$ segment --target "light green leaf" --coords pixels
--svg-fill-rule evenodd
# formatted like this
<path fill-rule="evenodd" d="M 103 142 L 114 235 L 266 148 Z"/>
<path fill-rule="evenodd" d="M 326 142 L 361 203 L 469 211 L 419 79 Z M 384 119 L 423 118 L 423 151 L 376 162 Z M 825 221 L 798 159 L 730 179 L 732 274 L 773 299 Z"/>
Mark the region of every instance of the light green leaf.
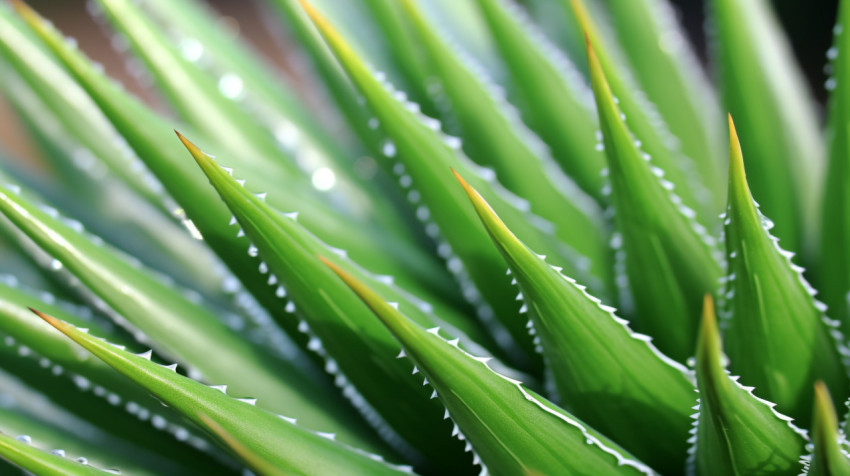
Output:
<path fill-rule="evenodd" d="M 413 361 L 415 372 L 421 372 L 434 390 L 434 394 L 446 407 L 445 419 L 451 418 L 455 425 L 454 435 L 465 441 L 485 473 L 512 475 L 519 474 L 655 474 L 652 470 L 572 416 L 523 386 L 521 382 L 499 374 L 488 368 L 487 358 L 474 357 L 439 335 L 439 327 L 426 330 L 407 318 L 356 278 L 338 267 L 330 265 L 340 278 L 363 300 L 403 347 L 403 354 Z"/>
<path fill-rule="evenodd" d="M 303 474 L 401 474 L 405 468 L 391 466 L 364 453 L 337 442 L 334 436 L 310 431 L 295 423 L 291 418 L 273 414 L 256 407 L 252 403 L 235 399 L 220 389 L 209 387 L 177 374 L 171 367 L 155 364 L 143 356 L 131 354 L 52 317 L 35 311 L 43 319 L 100 359 L 147 390 L 157 398 L 195 424 L 213 434 L 217 428 L 222 429 L 266 462 L 288 473 Z M 216 428 L 211 428 L 204 423 L 207 419 L 215 423 Z"/>
<path fill-rule="evenodd" d="M 813 426 L 812 431 L 812 438 L 814 445 L 814 451 L 806 474 L 810 476 L 845 476 L 850 475 L 850 461 L 840 444 L 846 444 L 844 437 L 839 431 L 837 418 L 834 406 L 827 387 L 821 382 L 816 382 L 815 387 Z"/>
<path fill-rule="evenodd" d="M 54 267 L 67 271 L 93 294 L 91 301 L 110 313 L 110 317 L 133 330 L 140 341 L 153 345 L 165 355 L 187 365 L 193 373 L 210 380 L 229 384 L 237 395 L 260 397 L 269 409 L 285 408 L 301 419 L 306 426 L 321 430 L 332 429 L 349 441 L 368 441 L 369 436 L 362 437 L 358 428 L 359 423 L 344 404 L 325 388 L 307 377 L 300 369 L 241 337 L 225 326 L 218 316 L 169 283 L 157 278 L 139 264 L 130 261 L 105 245 L 94 242 L 82 233 L 52 217 L 50 209 L 39 210 L 8 190 L 0 188 L 0 212 L 54 260 Z"/>
<path fill-rule="evenodd" d="M 615 213 L 616 233 L 611 243 L 616 250 L 618 281 L 627 280 L 620 305 L 626 307 L 633 299 L 636 329 L 653 337 L 661 351 L 682 362 L 692 354 L 696 339 L 700 302 L 704 294 L 714 292 L 721 273 L 717 258 L 716 242 L 695 219 L 696 213 L 684 204 L 660 169 L 643 153 L 623 120 L 593 49 L 588 46 L 588 52 L 591 75 L 610 172 L 612 202 Z"/>
<path fill-rule="evenodd" d="M 504 100 L 482 70 L 474 70 L 470 64 L 473 59 L 452 50 L 426 22 L 411 0 L 401 2 L 417 34 L 418 41 L 428 54 L 429 64 L 452 108 L 450 113 L 460 127 L 464 153 L 481 165 L 492 167 L 501 181 L 508 189 L 529 201 L 532 212 L 555 224 L 557 236 L 589 261 L 591 272 L 613 286 L 613 280 L 609 279 L 612 265 L 606 227 L 602 220 L 603 210 L 569 178 L 564 174 L 553 160 L 546 146 L 522 123 L 513 107 Z"/>
<path fill-rule="evenodd" d="M 784 248 L 800 253 L 805 249 L 807 240 L 813 239 L 811 218 L 815 216 L 817 191 L 822 178 L 823 152 L 814 104 L 803 77 L 794 61 L 790 46 L 765 0 L 712 0 L 709 5 L 717 37 L 715 43 L 721 77 L 724 105 L 735 119 L 744 140 L 743 148 L 751 178 L 752 194 L 776 224 L 776 235 L 782 239 Z"/>
<path fill-rule="evenodd" d="M 460 445 L 448 438 L 450 427 L 440 419 L 442 408 L 430 400 L 418 377 L 411 377 L 409 367 L 394 359 L 399 346 L 391 336 L 373 317 L 370 311 L 345 285 L 334 278 L 333 274 L 319 259 L 320 255 L 329 256 L 342 266 L 378 287 L 386 299 L 393 299 L 410 312 L 424 325 L 432 326 L 444 324 L 423 310 L 415 301 L 388 285 L 391 279 L 382 279 L 354 266 L 344 255 L 320 242 L 301 227 L 293 216 L 284 216 L 249 193 L 234 179 L 208 156 L 184 139 L 185 144 L 246 233 L 280 285 L 279 295 L 287 299 L 286 307 L 304 321 L 298 327 L 313 337 L 311 347 L 326 359 L 326 369 L 337 378 L 337 383 L 389 443 L 409 459 L 442 471 L 469 465 Z M 451 320 L 455 327 L 471 328 L 462 321 L 465 317 L 458 316 Z M 449 310 L 446 318 L 453 317 Z"/>
<path fill-rule="evenodd" d="M 684 205 L 694 210 L 700 223 L 707 226 L 716 223 L 717 199 L 713 197 L 698 173 L 693 159 L 684 155 L 680 148 L 681 141 L 672 134 L 663 118 L 659 116 L 653 105 L 649 102 L 637 84 L 620 65 L 613 54 L 606 45 L 603 36 L 597 31 L 597 27 L 584 5 L 584 0 L 570 0 L 573 12 L 585 33 L 588 44 L 593 46 L 596 58 L 588 61 L 598 61 L 623 118 L 640 149 L 652 157 L 653 164 L 664 172 L 666 180 L 675 185 L 677 193 Z M 595 74 L 591 65 L 591 83 Z"/>
<path fill-rule="evenodd" d="M 582 258 L 554 237 L 551 224 L 520 209 L 528 210 L 528 203 L 511 195 L 495 181 L 492 172 L 478 170 L 439 129 L 439 122 L 421 115 L 411 103 L 404 101 L 401 93 L 395 93 L 368 69 L 341 37 L 319 14 L 305 3 L 305 8 L 331 48 L 380 121 L 389 138 L 385 146 L 388 159 L 398 160 L 394 166 L 399 176 L 400 185 L 409 190 L 410 201 L 418 205 L 417 212 L 426 224 L 425 231 L 442 243 L 438 249 L 461 284 L 465 297 L 478 306 L 479 316 L 484 319 L 499 343 L 514 352 L 512 362 L 526 369 L 539 370 L 539 363 L 525 329 L 523 320 L 518 318 L 517 305 L 510 294 L 508 280 L 504 276 L 504 264 L 498 252 L 488 244 L 489 239 L 461 189 L 452 179 L 448 171 L 452 168 L 462 174 L 484 195 L 516 233 L 531 246 L 551 255 L 554 261 L 598 290 L 605 288 L 582 267 Z M 511 336 L 519 349 L 511 349 Z"/>
<path fill-rule="evenodd" d="M 706 296 L 697 354 L 696 374 L 700 398 L 694 436 L 690 465 L 699 475 L 713 475 L 717 474 L 740 475 L 760 474 L 795 475 L 800 474 L 801 466 L 799 461 L 808 439 L 805 432 L 790 423 L 791 419 L 775 411 L 772 404 L 753 395 L 753 388 L 740 385 L 737 377 L 731 377 L 725 369 L 723 352 L 712 299 Z"/>
<path fill-rule="evenodd" d="M 251 114 L 258 128 L 262 125 L 274 135 L 278 147 L 297 160 L 299 167 L 313 179 L 329 176 L 329 170 L 334 176 L 333 193 L 349 200 L 365 201 L 364 194 L 368 197 L 369 206 L 374 208 L 372 214 L 382 218 L 391 218 L 397 210 L 388 206 L 379 194 L 379 182 L 368 177 L 368 170 L 358 166 L 355 154 L 346 149 L 333 129 L 320 124 L 316 116 L 308 112 L 295 83 L 280 71 L 274 71 L 263 64 L 257 54 L 242 40 L 245 36 L 232 36 L 221 32 L 221 23 L 225 20 L 212 12 L 209 6 L 197 1 L 152 0 L 138 5 L 141 10 L 150 13 L 150 17 L 178 48 L 182 56 L 196 67 L 215 76 L 219 89 L 229 81 L 242 81 L 242 93 L 231 99 Z M 368 206 L 361 202 L 358 207 Z"/>
<path fill-rule="evenodd" d="M 843 337 L 835 335 L 838 323 L 824 317 L 825 306 L 814 298 L 815 292 L 802 276 L 803 269 L 791 263 L 793 254 L 780 248 L 777 239 L 771 233 L 772 222 L 761 214 L 748 187 L 743 158 L 736 131 L 730 117 L 729 205 L 726 213 L 725 234 L 729 275 L 726 286 L 730 315 L 726 336 L 727 350 L 732 362 L 732 370 L 740 374 L 747 383 L 755 386 L 757 394 L 778 404 L 780 410 L 806 424 L 810 421 L 813 398 L 811 389 L 816 380 L 823 380 L 838 399 L 843 401 L 848 395 L 847 370 L 841 359 L 838 346 L 843 344 Z"/>
<path fill-rule="evenodd" d="M 636 81 L 660 114 L 670 131 L 681 143 L 681 152 L 692 160 L 706 188 L 713 193 L 712 211 L 723 207 L 721 190 L 724 184 L 724 140 L 719 100 L 683 30 L 669 0 L 614 0 L 600 3 L 605 3 L 619 45 L 630 65 Z"/>
<path fill-rule="evenodd" d="M 249 240 L 239 237 L 229 225 L 232 215 L 209 186 L 203 173 L 185 158 L 185 148 L 172 136 L 171 121 L 159 116 L 117 87 L 96 70 L 86 58 L 66 45 L 61 36 L 32 10 L 22 9 L 20 14 L 48 45 L 98 104 L 131 146 L 179 204 L 189 221 L 187 225 L 196 229 L 208 245 L 285 330 L 295 339 L 306 345 L 295 324 L 280 307 L 274 288 L 266 284 L 268 278 L 257 271 L 261 261 L 244 253 L 233 253 L 234 249 L 247 249 Z M 241 154 L 231 154 L 230 165 L 238 168 L 253 187 L 265 184 L 268 188 L 253 189 L 259 192 L 276 191 L 269 200 L 276 208 L 290 212 L 299 210 L 303 215 L 302 224 L 331 245 L 345 250 L 358 262 L 367 264 L 375 272 L 395 275 L 411 287 L 424 286 L 444 296 L 454 296 L 458 293 L 449 283 L 445 271 L 438 267 L 438 263 L 413 244 L 395 239 L 387 234 L 380 234 L 349 216 L 332 213 L 309 197 L 298 184 L 287 182 L 267 183 L 262 170 L 254 170 L 240 159 Z M 410 267 L 417 269 L 417 275 L 405 272 Z M 212 140 L 203 140 L 215 146 Z"/>
<path fill-rule="evenodd" d="M 21 77 L 28 87 L 32 89 L 48 109 L 53 118 L 84 148 L 125 183 L 138 195 L 157 207 L 162 207 L 161 192 L 157 189 L 158 183 L 145 180 L 145 175 L 132 170 L 133 161 L 137 159 L 130 150 L 121 147 L 122 142 L 109 122 L 87 94 L 49 54 L 23 22 L 16 18 L 5 4 L 0 9 L 0 53 L 4 59 Z"/>
<path fill-rule="evenodd" d="M 108 473 L 103 470 L 84 463 L 68 460 L 62 457 L 38 449 L 5 434 L 0 433 L 0 457 L 31 473 L 43 476 L 65 476 L 69 475 L 82 476 L 92 475 L 101 476 Z M 109 471 L 114 475 L 114 471 Z"/>
<path fill-rule="evenodd" d="M 596 144 L 595 133 L 598 127 L 597 122 L 592 112 L 592 101 L 585 82 L 565 57 L 558 56 L 558 52 L 537 33 L 518 7 L 502 0 L 477 0 L 478 5 L 504 61 L 518 95 L 519 106 L 525 121 L 551 148 L 553 156 L 563 169 L 586 192 L 601 202 L 605 202 L 601 193 L 604 183 L 600 173 L 604 165 L 603 156 L 595 150 Z"/>
<path fill-rule="evenodd" d="M 828 161 L 822 198 L 819 263 L 817 268 L 818 286 L 823 300 L 829 307 L 830 317 L 840 321 L 845 335 L 850 334 L 850 304 L 847 297 L 850 292 L 850 249 L 847 245 L 850 240 L 850 159 L 850 88 L 846 83 L 850 82 L 850 34 L 843 34 L 850 31 L 850 5 L 841 1 L 834 43 L 830 51 L 832 74 L 830 81 L 835 86 L 830 95 L 826 136 L 828 151 Z"/>
<path fill-rule="evenodd" d="M 680 471 L 684 463 L 690 409 L 693 403 L 694 385 L 689 371 L 660 353 L 651 343 L 648 336 L 634 334 L 623 320 L 614 314 L 614 310 L 585 292 L 585 288 L 549 265 L 514 236 L 477 192 L 462 181 L 476 210 L 494 242 L 508 263 L 531 319 L 528 325 L 536 336 L 561 401 L 571 412 L 618 443 L 654 468 L 666 474 Z M 646 438 L 646 434 L 654 434 L 655 438 Z"/>

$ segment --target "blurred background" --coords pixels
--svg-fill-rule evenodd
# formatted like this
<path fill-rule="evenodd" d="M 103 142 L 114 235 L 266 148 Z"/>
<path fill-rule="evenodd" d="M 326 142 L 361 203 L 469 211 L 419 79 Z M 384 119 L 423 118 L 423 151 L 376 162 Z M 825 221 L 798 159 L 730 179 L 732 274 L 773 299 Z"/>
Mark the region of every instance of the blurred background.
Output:
<path fill-rule="evenodd" d="M 825 99 L 825 53 L 832 41 L 832 28 L 835 21 L 838 0 L 772 0 L 775 10 L 788 35 L 798 60 L 808 79 L 815 97 L 822 103 Z M 54 22 L 64 33 L 77 39 L 81 48 L 93 58 L 103 64 L 108 74 L 124 83 L 126 88 L 153 104 L 157 101 L 131 73 L 126 60 L 114 50 L 104 29 L 88 14 L 84 0 L 28 0 L 29 4 Z M 232 34 L 241 36 L 252 44 L 273 63 L 285 71 L 291 67 L 290 52 L 281 41 L 281 36 L 272 34 L 262 20 L 262 11 L 253 0 L 207 0 L 209 4 L 224 16 Z M 690 39 L 704 63 L 708 61 L 708 50 L 704 33 L 705 9 L 704 0 L 672 0 L 688 33 Z M 33 157 L 36 153 L 29 147 L 27 138 L 8 106 L 0 96 L 0 144 L 16 157 Z M 342 2 L 351 0 L 336 0 Z"/>

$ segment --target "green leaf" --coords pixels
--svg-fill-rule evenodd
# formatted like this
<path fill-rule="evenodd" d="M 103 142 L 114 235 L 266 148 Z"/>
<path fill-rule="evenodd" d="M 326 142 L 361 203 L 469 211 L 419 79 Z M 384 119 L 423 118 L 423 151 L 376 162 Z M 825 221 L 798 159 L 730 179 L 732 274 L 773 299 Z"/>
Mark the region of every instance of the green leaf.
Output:
<path fill-rule="evenodd" d="M 830 94 L 826 135 L 828 154 L 828 164 L 824 181 L 823 201 L 821 210 L 820 251 L 817 273 L 819 290 L 823 300 L 829 307 L 829 313 L 832 318 L 840 321 L 845 335 L 850 334 L 850 304 L 847 299 L 850 288 L 850 248 L 846 246 L 850 237 L 850 166 L 850 88 L 846 83 L 850 80 L 850 34 L 843 34 L 850 30 L 850 5 L 842 1 L 839 11 L 839 19 L 836 29 L 834 44 L 830 51 L 832 74 L 830 82 L 835 85 Z"/>
<path fill-rule="evenodd" d="M 630 65 L 636 81 L 660 114 L 672 134 L 681 141 L 681 153 L 693 160 L 696 170 L 709 191 L 719 191 L 723 185 L 724 157 L 722 119 L 718 98 L 676 17 L 676 13 L 668 0 L 618 0 L 605 3 L 618 43 Z M 722 193 L 713 193 L 712 211 L 722 209 Z"/>
<path fill-rule="evenodd" d="M 778 404 L 781 411 L 807 424 L 810 420 L 813 398 L 811 389 L 816 380 L 823 380 L 838 399 L 843 400 L 848 396 L 847 369 L 842 363 L 838 345 L 843 345 L 843 337 L 836 335 L 838 323 L 824 317 L 825 306 L 814 298 L 815 292 L 802 276 L 802 269 L 791 262 L 793 254 L 780 248 L 777 240 L 770 232 L 772 222 L 761 214 L 748 187 L 743 158 L 736 131 L 730 117 L 729 203 L 725 225 L 728 267 L 727 290 L 728 307 L 731 312 L 726 340 L 728 353 L 732 361 L 732 370 L 756 388 L 759 395 Z"/>
<path fill-rule="evenodd" d="M 793 53 L 770 9 L 770 5 L 763 0 L 712 0 L 709 4 L 716 32 L 716 54 L 719 60 L 722 92 L 725 106 L 735 119 L 744 141 L 743 148 L 751 178 L 753 195 L 776 224 L 776 235 L 782 239 L 785 248 L 799 253 L 803 251 L 814 227 L 810 219 L 816 215 L 816 203 L 822 172 L 823 153 L 814 104 L 803 77 L 793 59 Z"/>
<path fill-rule="evenodd" d="M 693 403 L 694 385 L 689 371 L 660 353 L 651 343 L 648 336 L 634 334 L 622 319 L 614 315 L 614 310 L 585 292 L 585 288 L 549 265 L 514 236 L 477 192 L 460 179 L 487 230 L 507 262 L 531 319 L 528 325 L 537 337 L 547 366 L 551 372 L 558 395 L 566 408 L 659 471 L 672 474 L 680 470 L 684 463 L 690 409 Z M 654 434 L 654 438 L 646 438 L 646 434 Z"/>
<path fill-rule="evenodd" d="M 422 107 L 425 114 L 431 117 L 438 117 L 438 109 L 432 100 L 432 96 L 428 91 L 430 86 L 429 69 L 427 65 L 426 53 L 418 42 L 419 36 L 417 32 L 413 31 L 416 27 L 405 12 L 405 6 L 396 0 L 366 0 L 365 4 L 381 31 L 383 40 L 386 44 L 393 61 L 405 81 L 395 85 L 408 93 L 411 100 Z"/>
<path fill-rule="evenodd" d="M 364 453 L 336 442 L 334 436 L 307 430 L 289 418 L 267 412 L 248 402 L 235 399 L 219 388 L 208 387 L 191 379 L 178 375 L 171 367 L 155 364 L 143 356 L 131 354 L 52 317 L 35 311 L 44 320 L 113 368 L 143 387 L 157 398 L 195 424 L 213 434 L 221 428 L 266 462 L 288 473 L 308 474 L 397 474 L 405 472 L 403 468 L 391 466 Z M 204 420 L 214 421 L 216 428 L 210 428 Z"/>
<path fill-rule="evenodd" d="M 591 272 L 613 286 L 613 281 L 609 279 L 611 260 L 606 227 L 602 220 L 603 212 L 598 205 L 561 171 L 550 155 L 545 145 L 522 123 L 513 107 L 506 102 L 482 70 L 474 70 L 470 64 L 474 60 L 452 50 L 426 22 L 411 1 L 401 2 L 416 31 L 418 41 L 427 52 L 430 64 L 452 109 L 451 114 L 460 127 L 464 153 L 479 164 L 492 167 L 501 182 L 510 190 L 529 201 L 532 212 L 555 224 L 557 236 L 589 261 Z"/>
<path fill-rule="evenodd" d="M 343 403 L 321 385 L 308 378 L 300 369 L 236 334 L 224 325 L 217 315 L 169 283 L 157 278 L 139 264 L 135 264 L 106 246 L 92 241 L 82 233 L 52 217 L 50 209 L 37 209 L 6 189 L 0 188 L 0 211 L 8 220 L 54 260 L 53 267 L 67 271 L 94 295 L 91 301 L 109 313 L 111 318 L 133 330 L 140 341 L 153 345 L 165 355 L 187 365 L 193 373 L 214 381 L 228 383 L 239 396 L 251 395 L 264 399 L 263 404 L 272 409 L 284 408 L 303 420 L 305 425 L 322 430 L 333 429 L 350 441 L 368 441 L 369 436 L 361 436 L 357 420 Z"/>
<path fill-rule="evenodd" d="M 555 159 L 563 169 L 584 191 L 604 204 L 605 200 L 601 193 L 605 181 L 600 174 L 604 164 L 602 155 L 595 150 L 596 144 L 595 133 L 598 127 L 597 122 L 592 112 L 592 102 L 586 84 L 566 58 L 559 56 L 553 46 L 547 44 L 540 34 L 535 34 L 530 24 L 516 6 L 500 0 L 477 0 L 478 5 L 515 86 L 523 119 L 549 146 Z"/>
<path fill-rule="evenodd" d="M 752 395 L 752 387 L 745 387 L 738 383 L 738 378 L 730 376 L 724 367 L 724 357 L 712 299 L 706 296 L 697 354 L 696 374 L 700 398 L 694 435 L 690 466 L 696 469 L 696 474 L 712 475 L 717 474 L 742 475 L 757 474 L 796 475 L 800 473 L 801 467 L 799 460 L 807 440 L 806 433 L 792 424 L 790 418 L 779 413 L 773 408 L 774 404 Z"/>
<path fill-rule="evenodd" d="M 314 337 L 310 347 L 326 358 L 326 369 L 337 378 L 337 383 L 385 439 L 410 460 L 432 465 L 437 469 L 458 468 L 468 464 L 468 457 L 463 454 L 462 447 L 448 437 L 450 429 L 440 418 L 442 408 L 435 402 L 431 402 L 418 377 L 411 377 L 409 367 L 394 359 L 399 346 L 387 331 L 373 317 L 369 309 L 321 263 L 319 256 L 328 256 L 342 266 L 379 288 L 385 299 L 391 299 L 410 312 L 423 325 L 434 326 L 446 323 L 428 314 L 413 300 L 388 284 L 391 280 L 381 279 L 354 265 L 342 254 L 318 241 L 301 227 L 294 216 L 284 216 L 251 194 L 209 157 L 183 138 L 185 144 L 222 198 L 231 210 L 281 286 L 279 294 L 287 299 L 286 306 L 303 321 L 298 328 Z M 464 315 L 449 320 L 455 327 L 470 328 L 463 323 Z M 443 316 L 448 320 L 454 313 L 442 308 Z"/>
<path fill-rule="evenodd" d="M 616 233 L 612 241 L 616 254 L 619 281 L 628 280 L 620 303 L 630 315 L 628 305 L 633 301 L 636 329 L 654 337 L 660 350 L 681 362 L 692 354 L 696 338 L 701 297 L 715 291 L 721 272 L 715 255 L 717 251 L 715 241 L 695 219 L 696 213 L 685 205 L 661 170 L 643 153 L 625 124 L 593 49 L 587 44 L 591 75 L 610 172 L 612 202 L 615 213 Z"/>
<path fill-rule="evenodd" d="M 153 205 L 162 208 L 162 200 L 156 184 L 145 180 L 145 175 L 132 170 L 134 156 L 131 151 L 121 147 L 121 142 L 114 129 L 88 95 L 55 61 L 20 20 L 14 17 L 6 4 L 0 7 L 0 54 L 42 101 L 52 116 L 79 144 L 104 163 L 110 172 L 116 175 L 135 192 Z"/>
<path fill-rule="evenodd" d="M 208 136 L 217 138 L 231 150 L 243 151 L 259 167 L 264 167 L 270 176 L 299 176 L 300 172 L 292 158 L 286 157 L 274 142 L 273 136 L 259 126 L 256 120 L 241 108 L 233 99 L 243 94 L 244 82 L 239 76 L 225 76 L 217 83 L 197 66 L 180 55 L 177 49 L 137 6 L 125 0 L 97 0 L 97 8 L 120 34 L 124 35 L 132 51 L 144 62 L 161 92 L 165 94 L 171 104 L 185 120 Z"/>
<path fill-rule="evenodd" d="M 816 382 L 815 387 L 813 426 L 812 431 L 812 438 L 814 445 L 814 451 L 806 474 L 810 476 L 845 476 L 850 475 L 850 461 L 841 446 L 842 443 L 846 444 L 844 437 L 839 431 L 837 418 L 834 406 L 827 387 L 821 382 Z"/>
<path fill-rule="evenodd" d="M 502 217 L 521 238 L 535 248 L 552 255 L 553 260 L 597 290 L 605 288 L 581 266 L 583 260 L 553 235 L 552 225 L 520 209 L 528 210 L 528 203 L 511 195 L 494 180 L 492 172 L 478 170 L 439 129 L 439 122 L 419 114 L 415 106 L 402 100 L 403 94 L 395 93 L 368 69 L 341 37 L 314 9 L 305 4 L 305 8 L 331 48 L 380 121 L 389 138 L 386 144 L 388 159 L 398 160 L 394 167 L 399 174 L 401 187 L 410 188 L 412 203 L 422 202 L 417 211 L 426 224 L 426 232 L 442 243 L 438 250 L 448 263 L 448 267 L 458 278 L 465 296 L 478 307 L 478 314 L 493 331 L 498 342 L 514 353 L 512 362 L 526 369 L 539 369 L 539 363 L 525 329 L 523 320 L 517 317 L 517 305 L 510 294 L 508 280 L 503 276 L 504 264 L 498 252 L 488 243 L 489 239 L 461 189 L 452 179 L 448 171 L 453 168 L 467 178 L 499 212 Z M 511 337 L 521 350 L 511 347 Z"/>
<path fill-rule="evenodd" d="M 364 284 L 342 269 L 329 264 L 334 271 L 363 300 L 403 347 L 402 355 L 409 357 L 414 363 L 414 373 L 421 372 L 434 390 L 434 394 L 446 407 L 445 418 L 451 418 L 456 425 L 453 434 L 468 442 L 467 448 L 475 454 L 475 461 L 481 465 L 484 472 L 499 474 L 653 474 L 652 470 L 575 418 L 526 388 L 518 381 L 495 372 L 488 367 L 486 358 L 474 357 L 439 335 L 439 327 L 426 330 L 403 315 Z"/>
<path fill-rule="evenodd" d="M 75 475 L 84 476 L 89 475 L 102 476 L 105 471 L 84 463 L 68 460 L 60 456 L 45 452 L 7 435 L 0 433 L 0 457 L 31 473 L 46 476 L 60 476 Z"/>
<path fill-rule="evenodd" d="M 42 413 L 46 418 L 23 412 L 17 406 L 10 409 L 0 407 L 0 429 L 4 433 L 14 436 L 20 441 L 25 440 L 33 447 L 72 459 L 83 457 L 92 465 L 98 467 L 119 467 L 123 475 L 191 474 L 201 476 L 205 471 L 218 471 L 224 474 L 234 474 L 223 467 L 203 468 L 191 468 L 191 464 L 197 464 L 198 460 L 187 460 L 182 463 L 159 456 L 139 446 L 118 440 L 114 435 L 95 428 L 83 421 L 66 415 L 77 427 L 70 430 L 55 426 L 56 408 L 42 408 Z"/>
<path fill-rule="evenodd" d="M 246 43 L 221 32 L 221 24 L 224 20 L 213 13 L 209 6 L 197 1 L 155 0 L 138 4 L 140 9 L 150 13 L 150 17 L 178 48 L 185 59 L 197 67 L 217 78 L 220 92 L 222 85 L 237 78 L 242 82 L 242 93 L 232 99 L 250 113 L 255 121 L 273 134 L 279 148 L 298 160 L 298 166 L 312 178 L 326 176 L 331 172 L 334 178 L 334 193 L 356 203 L 360 207 L 369 206 L 378 218 L 386 218 L 388 225 L 399 226 L 389 221 L 397 211 L 378 194 L 380 182 L 366 176 L 368 170 L 359 166 L 355 154 L 346 149 L 333 129 L 319 123 L 316 116 L 307 111 L 294 82 L 279 72 L 266 67 Z"/>
<path fill-rule="evenodd" d="M 185 211 L 186 216 L 203 237 L 205 242 L 288 333 L 302 344 L 307 342 L 296 328 L 296 324 L 280 307 L 274 288 L 267 284 L 268 277 L 257 272 L 261 261 L 244 253 L 234 253 L 233 249 L 248 249 L 248 240 L 238 236 L 229 224 L 232 215 L 209 186 L 203 173 L 185 158 L 185 149 L 172 135 L 171 121 L 161 117 L 122 91 L 96 70 L 86 58 L 66 45 L 61 36 L 32 10 L 22 8 L 21 14 L 93 98 L 135 151 Z M 238 168 L 252 186 L 269 186 L 256 191 L 277 191 L 268 199 L 277 209 L 303 212 L 302 224 L 329 244 L 345 250 L 358 262 L 366 264 L 375 272 L 393 275 L 410 287 L 422 286 L 446 296 L 457 295 L 439 264 L 413 244 L 395 239 L 387 234 L 379 234 L 350 216 L 333 213 L 309 198 L 300 185 L 290 182 L 268 183 L 262 170 L 254 170 L 240 159 L 242 153 L 230 154 L 230 165 Z M 417 269 L 417 275 L 406 272 L 411 267 Z M 203 140 L 218 148 L 212 140 Z"/>
<path fill-rule="evenodd" d="M 664 121 L 639 87 L 618 64 L 612 51 L 607 48 L 603 36 L 598 33 L 596 25 L 585 8 L 583 0 L 570 0 L 574 14 L 585 33 L 588 44 L 593 46 L 595 58 L 588 61 L 598 61 L 623 119 L 639 144 L 639 148 L 652 157 L 653 164 L 663 171 L 666 179 L 674 185 L 684 205 L 694 210 L 700 223 L 704 225 L 713 225 L 716 221 L 717 199 L 713 197 L 695 166 L 694 159 L 684 155 L 680 148 L 681 140 L 673 135 Z M 591 65 L 591 83 L 595 74 Z M 690 128 L 695 127 L 689 123 Z"/>

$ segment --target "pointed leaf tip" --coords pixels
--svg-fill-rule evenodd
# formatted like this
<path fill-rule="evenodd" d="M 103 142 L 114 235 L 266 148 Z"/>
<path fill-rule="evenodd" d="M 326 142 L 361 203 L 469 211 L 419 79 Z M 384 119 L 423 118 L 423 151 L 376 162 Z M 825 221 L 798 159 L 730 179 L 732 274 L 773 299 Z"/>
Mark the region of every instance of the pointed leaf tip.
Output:
<path fill-rule="evenodd" d="M 712 375 L 712 371 L 718 370 L 715 367 L 720 365 L 722 352 L 722 344 L 716 318 L 715 308 L 713 299 L 710 294 L 706 294 L 704 298 L 702 316 L 702 323 L 699 336 L 697 348 L 697 366 L 702 369 L 706 376 Z"/>
<path fill-rule="evenodd" d="M 740 185 L 742 184 L 746 186 L 746 176 L 742 151 L 739 138 L 737 132 L 731 113 L 728 116 L 728 122 L 730 142 L 729 157 L 729 172 L 730 188 L 733 183 Z"/>
<path fill-rule="evenodd" d="M 46 322 L 55 328 L 65 333 L 63 329 L 68 327 L 68 325 L 62 321 L 54 317 L 41 312 L 31 307 L 28 307 L 29 310 Z"/>

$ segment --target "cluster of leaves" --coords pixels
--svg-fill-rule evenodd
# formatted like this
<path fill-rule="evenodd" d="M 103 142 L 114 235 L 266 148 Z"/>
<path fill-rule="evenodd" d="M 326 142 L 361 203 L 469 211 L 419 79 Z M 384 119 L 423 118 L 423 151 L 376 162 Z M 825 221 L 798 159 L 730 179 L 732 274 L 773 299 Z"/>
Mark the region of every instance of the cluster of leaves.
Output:
<path fill-rule="evenodd" d="M 305 54 L 302 83 L 318 78 L 318 88 L 298 88 L 230 34 L 216 15 L 197 0 L 94 0 L 90 8 L 141 77 L 168 104 L 168 116 L 131 96 L 46 20 L 18 0 L 0 6 L 0 87 L 45 158 L 43 173 L 33 174 L 6 160 L 0 170 L 0 238 L 4 275 L 0 285 L 0 454 L 10 464 L 39 475 L 120 474 L 475 474 L 850 474 L 850 448 L 833 404 L 850 397 L 850 183 L 850 34 L 850 5 L 843 3 L 829 59 L 831 95 L 824 135 L 780 29 L 765 0 L 711 0 L 709 9 L 721 98 L 717 97 L 685 41 L 667 0 L 526 0 L 525 10 L 507 0 L 268 0 L 262 5 Z M 722 109 L 731 112 L 726 148 Z"/>

